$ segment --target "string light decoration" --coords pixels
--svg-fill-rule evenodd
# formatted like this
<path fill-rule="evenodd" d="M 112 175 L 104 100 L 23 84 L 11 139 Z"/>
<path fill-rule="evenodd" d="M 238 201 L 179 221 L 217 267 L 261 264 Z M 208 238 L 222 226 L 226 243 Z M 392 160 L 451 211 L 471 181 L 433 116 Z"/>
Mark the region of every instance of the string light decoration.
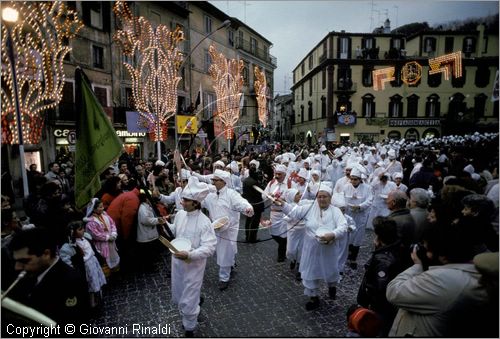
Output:
<path fill-rule="evenodd" d="M 23 143 L 28 144 L 39 144 L 45 119 L 41 113 L 58 105 L 61 100 L 65 79 L 63 64 L 64 58 L 72 49 L 68 46 L 68 42 L 75 37 L 79 30 L 83 27 L 83 23 L 78 19 L 76 12 L 68 8 L 62 1 L 40 2 L 13 2 L 2 2 L 2 7 L 10 7 L 18 11 L 20 19 L 16 22 L 10 30 L 12 45 L 14 52 L 14 66 L 16 74 Z M 19 144 L 18 123 L 13 82 L 13 75 L 11 71 L 11 62 L 8 56 L 7 37 L 9 30 L 6 23 L 2 21 L 1 60 L 2 64 L 1 79 L 1 104 L 2 144 Z"/>
<path fill-rule="evenodd" d="M 117 19 L 122 24 L 122 29 L 117 30 L 113 39 L 121 46 L 124 55 L 138 58 L 135 66 L 133 61 L 123 63 L 132 78 L 132 92 L 135 108 L 139 112 L 141 119 L 147 122 L 150 133 L 154 141 L 167 140 L 167 120 L 174 115 L 177 109 L 177 87 L 181 77 L 177 75 L 184 56 L 178 47 L 184 39 L 183 31 L 178 26 L 174 31 L 170 31 L 165 25 L 158 25 L 155 30 L 148 20 L 143 17 L 135 17 L 124 1 L 116 1 L 113 10 Z"/>
<path fill-rule="evenodd" d="M 233 135 L 233 128 L 239 118 L 240 108 L 240 101 L 242 94 L 243 79 L 242 75 L 244 64 L 242 60 L 226 59 L 222 53 L 218 53 L 215 47 L 212 44 L 209 48 L 209 53 L 212 59 L 212 63 L 209 68 L 209 72 L 212 78 L 213 84 L 217 99 L 216 106 L 217 115 L 224 125 L 225 135 L 228 140 L 232 139 Z"/>
<path fill-rule="evenodd" d="M 254 66 L 254 72 L 255 76 L 254 87 L 257 98 L 258 108 L 258 115 L 261 122 L 264 128 L 266 128 L 267 122 L 267 92 L 268 90 L 266 78 L 264 70 L 261 71 L 258 66 Z"/>
<path fill-rule="evenodd" d="M 404 83 L 408 85 L 415 85 L 421 78 L 422 70 L 422 66 L 418 63 L 416 61 L 412 61 L 407 63 L 406 63 L 403 67 L 401 71 L 401 78 Z"/>
<path fill-rule="evenodd" d="M 429 67 L 430 65 L 429 74 L 444 73 L 445 80 L 449 80 L 450 68 L 452 71 L 452 75 L 456 78 L 462 77 L 462 54 L 460 50 L 456 52 L 440 56 L 435 58 L 429 59 Z"/>
<path fill-rule="evenodd" d="M 385 89 L 385 83 L 387 82 L 394 81 L 395 79 L 394 75 L 395 71 L 395 67 L 389 67 L 387 68 L 380 69 L 374 70 L 372 71 L 373 81 L 373 89 L 376 91 Z"/>

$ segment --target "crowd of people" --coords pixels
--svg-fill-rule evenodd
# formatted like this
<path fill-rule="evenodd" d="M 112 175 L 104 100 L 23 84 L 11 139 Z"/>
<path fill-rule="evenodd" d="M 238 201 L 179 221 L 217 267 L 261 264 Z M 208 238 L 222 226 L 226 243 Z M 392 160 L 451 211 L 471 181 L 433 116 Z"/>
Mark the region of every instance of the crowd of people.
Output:
<path fill-rule="evenodd" d="M 476 134 L 423 139 L 418 141 L 390 140 L 368 144 L 360 143 L 276 146 L 272 152 L 263 153 L 241 150 L 210 156 L 184 151 L 182 163 L 176 152 L 168 150 L 160 159 L 134 159 L 126 153 L 101 175 L 101 189 L 82 211 L 75 207 L 71 164 L 50 163 L 46 175 L 31 167 L 28 172 L 30 195 L 24 202 L 23 211 L 27 217 L 20 221 L 8 195 L 2 194 L 2 291 L 11 285 L 22 270 L 28 273 L 8 295 L 44 313 L 58 322 L 82 320 L 94 310 L 99 312 L 103 299 L 102 289 L 109 279 L 143 270 L 153 270 L 165 248 L 160 240 L 187 239 L 190 248 L 172 252 L 172 301 L 178 306 L 186 336 L 193 336 L 203 299 L 201 293 L 207 258 L 216 255 L 220 292 L 230 288 L 236 262 L 241 217 L 246 243 L 259 243 L 258 233 L 269 232 L 277 245 L 277 262 L 288 261 L 296 279 L 302 282 L 307 300 L 306 310 L 321 309 L 321 284 L 327 284 L 329 298 L 335 299 L 346 268 L 363 272 L 356 303 L 347 311 L 350 336 L 498 336 L 498 215 L 499 197 L 498 174 L 498 133 Z M 375 236 L 372 255 L 366 263 L 357 261 L 360 248 L 366 240 L 366 229 L 373 230 Z"/>

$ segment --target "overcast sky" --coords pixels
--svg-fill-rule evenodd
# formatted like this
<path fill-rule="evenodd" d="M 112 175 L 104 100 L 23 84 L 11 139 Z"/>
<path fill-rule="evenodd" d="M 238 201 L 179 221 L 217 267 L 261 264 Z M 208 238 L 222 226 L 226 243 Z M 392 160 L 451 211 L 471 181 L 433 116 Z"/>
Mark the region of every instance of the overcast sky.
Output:
<path fill-rule="evenodd" d="M 288 93 L 292 83 L 292 71 L 310 50 L 331 31 L 343 31 L 355 33 L 369 33 L 376 27 L 381 27 L 387 16 L 391 22 L 391 29 L 410 23 L 427 21 L 430 26 L 456 20 L 498 14 L 499 1 L 452 1 L 430 0 L 371 1 L 359 0 L 344 1 L 335 0 L 323 1 L 209 1 L 228 15 L 236 17 L 244 22 L 273 43 L 270 53 L 277 58 L 278 67 L 274 73 L 274 95 Z"/>

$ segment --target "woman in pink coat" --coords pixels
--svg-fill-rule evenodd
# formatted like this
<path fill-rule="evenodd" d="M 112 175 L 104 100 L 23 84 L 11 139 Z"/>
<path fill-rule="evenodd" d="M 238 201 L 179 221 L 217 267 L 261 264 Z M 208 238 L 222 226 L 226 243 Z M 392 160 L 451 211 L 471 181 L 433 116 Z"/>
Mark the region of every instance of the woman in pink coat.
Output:
<path fill-rule="evenodd" d="M 116 225 L 112 218 L 104 211 L 103 203 L 97 198 L 93 198 L 87 207 L 87 211 L 85 220 L 87 230 L 92 236 L 93 241 L 97 250 L 105 259 L 109 269 L 116 271 L 119 267 L 120 259 L 115 242 L 117 235 Z"/>

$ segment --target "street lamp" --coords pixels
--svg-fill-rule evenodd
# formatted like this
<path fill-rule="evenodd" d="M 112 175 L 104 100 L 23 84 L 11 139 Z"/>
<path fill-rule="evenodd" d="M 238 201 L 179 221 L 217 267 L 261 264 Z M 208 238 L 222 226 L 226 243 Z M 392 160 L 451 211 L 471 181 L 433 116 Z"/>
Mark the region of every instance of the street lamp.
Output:
<path fill-rule="evenodd" d="M 5 7 L 2 11 L 2 19 L 5 23 L 5 26 L 7 30 L 6 43 L 7 52 L 12 73 L 13 87 L 15 101 L 15 105 L 17 124 L 17 128 L 19 144 L 19 150 L 21 165 L 21 171 L 23 186 L 23 197 L 27 198 L 29 194 L 27 175 L 25 165 L 25 156 L 23 139 L 23 135 L 21 115 L 19 100 L 19 96 L 17 84 L 17 79 L 15 65 L 15 61 L 13 45 L 11 34 L 11 26 L 17 22 L 19 14 L 16 9 L 9 7 Z"/>

